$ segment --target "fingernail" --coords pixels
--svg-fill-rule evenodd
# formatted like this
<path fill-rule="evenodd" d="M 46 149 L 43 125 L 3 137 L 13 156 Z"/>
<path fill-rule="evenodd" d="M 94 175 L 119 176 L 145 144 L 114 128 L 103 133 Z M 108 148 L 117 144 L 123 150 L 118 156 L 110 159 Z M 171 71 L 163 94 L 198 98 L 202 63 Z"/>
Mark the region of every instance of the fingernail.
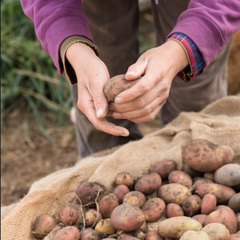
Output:
<path fill-rule="evenodd" d="M 123 102 L 123 98 L 122 97 L 118 97 L 116 98 L 115 99 L 115 103 L 122 103 Z"/>
<path fill-rule="evenodd" d="M 121 118 L 121 114 L 119 113 L 114 112 L 113 115 L 114 118 Z"/>
<path fill-rule="evenodd" d="M 114 107 L 112 103 L 110 103 L 108 108 L 110 108 L 108 109 L 113 111 L 114 109 Z"/>
<path fill-rule="evenodd" d="M 125 74 L 127 75 L 133 75 L 134 77 L 135 73 L 136 72 L 130 71 Z"/>
<path fill-rule="evenodd" d="M 103 108 L 101 108 L 97 110 L 97 116 L 98 118 L 102 116 L 103 114 Z"/>

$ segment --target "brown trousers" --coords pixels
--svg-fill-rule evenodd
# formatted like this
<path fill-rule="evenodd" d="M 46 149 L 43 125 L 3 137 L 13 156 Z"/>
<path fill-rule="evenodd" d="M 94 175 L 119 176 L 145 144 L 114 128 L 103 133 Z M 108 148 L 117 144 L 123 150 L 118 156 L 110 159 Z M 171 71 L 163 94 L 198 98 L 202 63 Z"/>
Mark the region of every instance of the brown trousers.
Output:
<path fill-rule="evenodd" d="M 120 74 L 124 74 L 130 65 L 136 62 L 139 56 L 138 48 L 139 18 L 138 0 L 117 0 L 113 1 L 109 0 L 84 0 L 83 7 L 88 19 L 90 28 L 95 42 L 100 50 L 100 57 L 105 63 L 108 68 L 111 77 Z M 169 97 L 159 114 L 161 122 L 161 127 L 173 120 L 181 111 L 199 111 L 212 102 L 227 95 L 227 61 L 230 49 L 231 43 L 230 41 L 209 66 L 202 75 L 198 76 L 192 83 L 186 83 L 177 77 L 173 79 Z M 130 137 L 116 137 L 96 130 L 83 113 L 77 109 L 77 88 L 75 84 L 72 88 L 73 94 L 74 105 L 76 109 L 75 113 L 78 147 L 80 159 L 92 153 L 126 143 L 132 140 L 141 139 L 143 135 L 138 125 L 127 120 L 118 120 L 111 118 L 107 119 L 115 124 L 126 127 L 130 133 Z M 187 7 L 189 0 L 160 0 L 158 5 L 152 0 L 152 10 L 157 39 L 155 44 L 158 46 L 164 43 L 165 39 L 176 23 L 178 17 Z"/>

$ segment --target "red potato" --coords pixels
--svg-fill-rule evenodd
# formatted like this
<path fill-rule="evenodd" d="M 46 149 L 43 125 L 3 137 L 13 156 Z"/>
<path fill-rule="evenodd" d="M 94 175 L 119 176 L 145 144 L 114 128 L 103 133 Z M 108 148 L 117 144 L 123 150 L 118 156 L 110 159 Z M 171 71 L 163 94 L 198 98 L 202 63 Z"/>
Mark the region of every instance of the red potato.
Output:
<path fill-rule="evenodd" d="M 119 240 L 140 240 L 138 238 L 131 236 L 127 234 L 122 234 L 116 239 Z"/>
<path fill-rule="evenodd" d="M 240 240 L 240 235 L 238 234 L 230 234 L 230 236 L 228 240 Z"/>
<path fill-rule="evenodd" d="M 41 239 L 44 237 L 55 227 L 56 223 L 55 218 L 52 216 L 48 214 L 41 214 L 41 215 L 37 217 L 33 224 L 32 229 L 32 233 L 36 238 Z"/>
<path fill-rule="evenodd" d="M 177 170 L 177 166 L 176 162 L 170 159 L 163 159 L 165 160 L 158 161 L 153 164 L 150 169 L 150 173 L 155 172 L 159 174 L 162 180 L 166 180 L 168 177 L 169 173 L 175 170 Z"/>
<path fill-rule="evenodd" d="M 240 231 L 240 213 L 237 213 L 236 217 L 237 223 L 237 230 Z M 240 235 L 240 232 L 239 233 Z"/>
<path fill-rule="evenodd" d="M 205 226 L 205 222 L 208 215 L 204 214 L 196 214 L 198 215 L 194 215 L 192 218 L 196 220 L 202 224 L 202 226 Z"/>
<path fill-rule="evenodd" d="M 124 196 L 123 201 L 123 203 L 129 203 L 137 206 L 140 207 L 144 204 L 146 200 L 145 196 L 142 192 L 136 191 L 132 191 L 128 193 Z"/>
<path fill-rule="evenodd" d="M 99 211 L 101 214 L 103 218 L 110 218 L 112 212 L 114 208 L 115 208 L 119 205 L 117 197 L 113 194 L 109 194 L 105 196 L 98 202 L 99 206 Z"/>
<path fill-rule="evenodd" d="M 60 213 L 60 221 L 65 225 L 72 225 L 76 223 L 78 219 L 79 215 L 79 213 L 78 209 L 75 208 L 70 206 L 66 206 L 64 207 L 63 207 Z"/>
<path fill-rule="evenodd" d="M 114 209 L 111 215 L 111 222 L 114 227 L 118 230 L 122 230 L 127 232 L 129 231 L 133 231 L 139 228 L 143 224 L 145 220 L 145 216 L 141 209 L 138 207 L 132 204 L 127 203 L 123 203 Z"/>
<path fill-rule="evenodd" d="M 125 185 L 131 190 L 134 184 L 134 180 L 132 176 L 128 173 L 127 172 L 123 172 L 118 174 L 117 175 L 115 178 L 115 183 L 116 187 L 118 185 Z"/>
<path fill-rule="evenodd" d="M 229 199 L 228 206 L 232 209 L 237 213 L 238 212 L 240 212 L 240 193 L 235 194 L 230 200 Z"/>
<path fill-rule="evenodd" d="M 195 192 L 196 192 L 202 199 L 204 195 L 209 194 L 213 194 L 216 196 L 217 200 L 217 204 L 228 204 L 229 200 L 237 193 L 230 187 L 219 184 L 212 183 L 208 183 L 206 184 L 201 184 Z"/>
<path fill-rule="evenodd" d="M 92 203 L 95 203 L 95 201 L 100 200 L 106 193 L 106 188 L 102 185 L 96 182 L 93 182 L 81 181 L 78 185 L 75 191 L 76 194 L 78 198 L 81 202 L 84 205 Z"/>
<path fill-rule="evenodd" d="M 146 236 L 145 239 L 146 240 L 164 240 L 159 234 L 153 231 L 149 231 Z"/>
<path fill-rule="evenodd" d="M 205 222 L 205 226 L 206 226 L 211 223 L 220 223 L 226 226 L 230 233 L 231 234 L 235 233 L 237 230 L 237 220 L 234 211 L 230 208 L 226 206 L 222 205 L 220 206 L 218 206 L 215 211 L 211 212 L 207 217 Z"/>
<path fill-rule="evenodd" d="M 94 209 L 90 209 L 84 213 L 85 226 L 88 227 L 92 227 L 96 225 L 102 218 L 102 215 L 96 210 Z"/>
<path fill-rule="evenodd" d="M 115 187 L 113 191 L 113 193 L 118 199 L 119 204 L 121 204 L 125 195 L 130 192 L 129 188 L 125 185 L 119 185 Z"/>
<path fill-rule="evenodd" d="M 201 204 L 201 213 L 204 214 L 208 215 L 208 214 L 214 210 L 217 204 L 217 199 L 215 195 L 213 194 L 207 194 L 203 196 Z"/>
<path fill-rule="evenodd" d="M 154 173 L 147 174 L 145 175 L 136 182 L 135 186 L 135 190 L 141 192 L 146 195 L 149 195 L 156 191 L 161 185 L 162 181 L 160 176 L 156 173 L 152 172 Z"/>
<path fill-rule="evenodd" d="M 74 226 L 68 226 L 66 227 L 65 227 L 58 231 L 54 237 L 53 236 L 53 240 L 79 240 L 80 238 L 80 234 L 78 229 Z"/>
<path fill-rule="evenodd" d="M 192 195 L 186 198 L 185 199 L 182 205 L 182 208 L 184 212 L 185 217 L 186 216 L 190 216 L 190 217 L 195 215 L 200 212 L 201 206 L 201 198 L 197 195 Z"/>
<path fill-rule="evenodd" d="M 98 234 L 94 229 L 90 228 L 86 228 L 81 234 L 80 239 L 83 240 L 100 240 L 100 238 Z"/>
<path fill-rule="evenodd" d="M 191 140 L 185 144 L 182 149 L 182 157 L 183 161 L 187 163 L 189 165 L 194 169 L 201 172 L 212 172 L 224 165 L 232 162 L 234 156 L 234 152 L 233 151 L 229 146 L 223 145 L 218 146 L 206 140 L 202 139 L 194 139 L 196 140 Z"/>
<path fill-rule="evenodd" d="M 158 198 L 151 198 L 145 202 L 141 208 L 145 216 L 146 222 L 154 222 L 158 220 L 161 216 L 164 211 L 166 206 L 164 201 L 162 199 Z"/>
<path fill-rule="evenodd" d="M 168 218 L 180 216 L 184 216 L 184 214 L 183 210 L 181 206 L 175 203 L 169 203 L 166 207 L 166 214 Z"/>
<path fill-rule="evenodd" d="M 190 188 L 192 185 L 192 180 L 191 176 L 187 173 L 179 170 L 174 170 L 176 171 L 173 171 L 169 174 L 168 179 L 169 183 L 176 183 L 181 184 L 187 187 L 188 188 Z"/>
<path fill-rule="evenodd" d="M 194 178 L 193 179 L 193 183 L 194 191 L 197 191 L 199 187 L 203 184 L 208 183 L 214 183 L 214 182 L 206 178 L 198 177 Z"/>

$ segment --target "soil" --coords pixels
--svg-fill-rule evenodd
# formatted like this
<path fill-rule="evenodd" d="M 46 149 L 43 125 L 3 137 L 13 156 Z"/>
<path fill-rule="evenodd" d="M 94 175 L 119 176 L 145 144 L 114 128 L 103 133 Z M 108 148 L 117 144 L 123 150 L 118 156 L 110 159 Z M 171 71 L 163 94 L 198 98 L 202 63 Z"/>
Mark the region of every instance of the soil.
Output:
<path fill-rule="evenodd" d="M 26 195 L 32 183 L 55 171 L 73 166 L 78 159 L 76 138 L 74 125 L 69 118 L 67 127 L 62 127 L 56 126 L 56 123 L 51 120 L 49 114 L 42 112 L 42 119 L 45 127 L 52 138 L 51 142 L 44 137 L 39 130 L 36 122 L 33 117 L 29 117 L 28 130 L 28 136 L 25 136 L 23 123 L 24 117 L 24 105 L 10 114 L 2 123 L 1 142 L 1 205 L 4 206 L 18 201 Z M 240 69 L 239 65 L 240 61 L 240 30 L 235 36 L 231 54 L 229 58 L 230 79 L 229 94 L 235 94 L 240 93 Z M 149 12 L 145 12 L 141 18 L 140 30 L 149 42 L 154 41 L 154 33 L 152 23 L 152 17 Z M 159 122 L 158 119 L 150 123 L 143 123 L 140 126 L 145 134 L 156 131 L 159 127 Z"/>

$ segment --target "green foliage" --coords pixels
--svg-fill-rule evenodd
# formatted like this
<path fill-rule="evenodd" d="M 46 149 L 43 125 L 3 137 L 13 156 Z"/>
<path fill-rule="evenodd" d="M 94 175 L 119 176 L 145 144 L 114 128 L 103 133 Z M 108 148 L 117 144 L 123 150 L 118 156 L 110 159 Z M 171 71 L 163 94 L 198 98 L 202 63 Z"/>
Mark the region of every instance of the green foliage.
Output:
<path fill-rule="evenodd" d="M 47 111 L 52 114 L 53 120 L 57 120 L 61 124 L 66 124 L 66 115 L 69 115 L 69 111 L 72 106 L 72 101 L 70 85 L 67 82 L 57 71 L 53 64 L 51 58 L 43 50 L 40 43 L 36 37 L 34 29 L 34 25 L 32 21 L 24 15 L 19 0 L 1 0 L 1 116 L 3 121 L 7 115 L 21 104 L 26 104 L 26 114 L 35 116 L 37 122 L 40 130 L 46 137 L 50 139 L 43 126 L 40 115 L 40 111 Z"/>

